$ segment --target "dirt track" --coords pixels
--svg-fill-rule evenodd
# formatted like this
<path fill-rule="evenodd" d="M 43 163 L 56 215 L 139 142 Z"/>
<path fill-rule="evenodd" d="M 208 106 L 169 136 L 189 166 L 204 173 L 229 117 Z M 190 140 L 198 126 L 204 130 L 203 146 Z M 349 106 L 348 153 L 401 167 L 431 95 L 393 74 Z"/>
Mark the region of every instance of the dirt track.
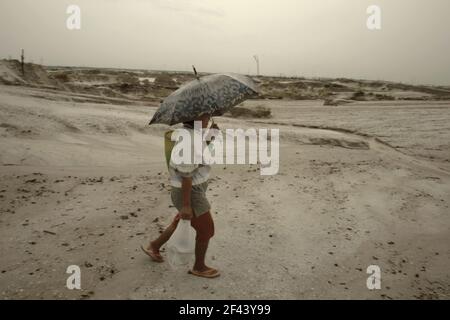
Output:
<path fill-rule="evenodd" d="M 163 126 L 145 127 L 154 109 L 147 107 L 75 102 L 57 97 L 65 94 L 43 90 L 0 86 L 0 228 L 1 240 L 0 286 L 3 298 L 167 298 L 171 299 L 346 298 L 450 298 L 449 250 L 450 236 L 449 200 L 450 188 L 450 106 L 449 102 L 361 103 L 337 107 L 323 107 L 320 102 L 251 101 L 246 106 L 263 105 L 272 108 L 273 118 L 265 120 L 216 119 L 222 127 L 267 127 L 280 129 L 280 171 L 277 176 L 261 177 L 257 166 L 216 166 L 208 195 L 212 203 L 216 229 L 207 261 L 222 271 L 222 277 L 211 281 L 188 276 L 185 270 L 171 270 L 167 264 L 154 264 L 138 248 L 168 223 L 175 210 L 170 207 L 167 176 L 162 148 Z M 82 268 L 82 291 L 66 289 L 66 268 L 73 263 Z M 382 289 L 371 291 L 366 288 L 366 267 L 378 264 L 382 271 Z"/>

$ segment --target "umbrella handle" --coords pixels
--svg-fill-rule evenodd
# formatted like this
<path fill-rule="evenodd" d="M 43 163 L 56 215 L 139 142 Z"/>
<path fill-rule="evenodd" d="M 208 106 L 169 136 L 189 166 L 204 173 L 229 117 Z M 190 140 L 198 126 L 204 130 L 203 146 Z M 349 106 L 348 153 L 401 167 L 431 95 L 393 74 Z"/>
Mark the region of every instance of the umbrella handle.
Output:
<path fill-rule="evenodd" d="M 197 73 L 196 69 L 194 65 L 192 65 L 193 70 L 196 78 L 197 78 L 198 81 L 199 79 L 199 77 Z"/>

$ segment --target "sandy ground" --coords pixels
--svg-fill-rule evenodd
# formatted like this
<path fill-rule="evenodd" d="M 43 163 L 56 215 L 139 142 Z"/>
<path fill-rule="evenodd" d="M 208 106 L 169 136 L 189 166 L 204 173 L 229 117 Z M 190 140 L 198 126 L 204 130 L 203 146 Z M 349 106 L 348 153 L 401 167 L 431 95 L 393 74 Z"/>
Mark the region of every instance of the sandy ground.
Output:
<path fill-rule="evenodd" d="M 252 101 L 245 104 L 272 107 L 273 118 L 265 120 L 216 119 L 222 128 L 235 127 L 280 128 L 280 171 L 278 175 L 262 177 L 256 166 L 246 165 L 215 166 L 208 196 L 212 203 L 216 229 L 208 254 L 208 263 L 222 271 L 222 277 L 213 280 L 201 279 L 188 275 L 185 270 L 174 270 L 166 263 L 153 263 L 140 251 L 139 246 L 158 234 L 176 212 L 170 204 L 168 180 L 163 153 L 163 126 L 146 127 L 155 107 L 85 103 L 45 90 L 0 86 L 0 272 L 0 289 L 2 299 L 59 298 L 80 299 L 309 299 L 314 298 L 399 299 L 450 299 L 450 196 L 450 102 L 383 102 L 359 103 L 337 107 L 324 107 L 320 101 Z M 66 289 L 66 267 L 74 264 L 80 266 L 82 291 Z M 382 290 L 368 290 L 366 267 L 377 264 L 381 269 Z"/>

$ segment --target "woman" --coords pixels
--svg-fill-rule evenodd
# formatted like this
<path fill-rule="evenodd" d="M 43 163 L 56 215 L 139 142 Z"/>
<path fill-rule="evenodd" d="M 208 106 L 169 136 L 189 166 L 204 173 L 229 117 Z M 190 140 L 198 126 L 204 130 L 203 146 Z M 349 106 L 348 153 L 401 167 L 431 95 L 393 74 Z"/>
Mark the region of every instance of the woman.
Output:
<path fill-rule="evenodd" d="M 201 277 L 210 278 L 218 277 L 220 274 L 217 269 L 210 267 L 205 264 L 205 256 L 209 245 L 209 241 L 214 234 L 214 223 L 210 211 L 211 207 L 206 197 L 206 192 L 208 185 L 209 174 L 211 169 L 209 165 L 199 164 L 176 164 L 171 160 L 168 167 L 169 171 L 171 184 L 171 197 L 173 204 L 179 212 L 167 229 L 163 231 L 158 238 L 150 242 L 147 248 L 141 248 L 153 261 L 160 262 L 164 261 L 159 251 L 162 245 L 167 242 L 175 230 L 180 219 L 191 220 L 191 226 L 196 230 L 195 261 L 193 268 L 188 273 Z M 203 129 L 207 128 L 210 119 L 210 115 L 206 114 L 190 122 L 184 123 L 183 128 L 189 131 L 192 138 L 194 131 L 194 121 L 201 121 Z M 210 128 L 219 129 L 214 123 Z"/>

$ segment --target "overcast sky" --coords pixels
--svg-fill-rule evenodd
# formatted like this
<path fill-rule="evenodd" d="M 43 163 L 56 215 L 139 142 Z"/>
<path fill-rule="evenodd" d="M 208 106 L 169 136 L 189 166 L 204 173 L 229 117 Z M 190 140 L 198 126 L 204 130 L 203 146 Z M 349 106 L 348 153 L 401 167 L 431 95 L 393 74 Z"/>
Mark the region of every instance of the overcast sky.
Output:
<path fill-rule="evenodd" d="M 252 55 L 259 54 L 262 75 L 345 77 L 388 80 L 418 83 L 450 85 L 450 0 L 79 0 L 0 0 L 0 58 L 18 57 L 23 47 L 28 59 L 50 65 L 63 65 L 175 70 L 190 70 L 193 63 L 200 72 L 234 72 L 256 74 L 256 65 Z M 81 30 L 66 29 L 66 9 L 72 3 L 81 8 Z M 366 27 L 367 7 L 375 3 L 381 7 L 381 30 L 370 30 Z"/>

